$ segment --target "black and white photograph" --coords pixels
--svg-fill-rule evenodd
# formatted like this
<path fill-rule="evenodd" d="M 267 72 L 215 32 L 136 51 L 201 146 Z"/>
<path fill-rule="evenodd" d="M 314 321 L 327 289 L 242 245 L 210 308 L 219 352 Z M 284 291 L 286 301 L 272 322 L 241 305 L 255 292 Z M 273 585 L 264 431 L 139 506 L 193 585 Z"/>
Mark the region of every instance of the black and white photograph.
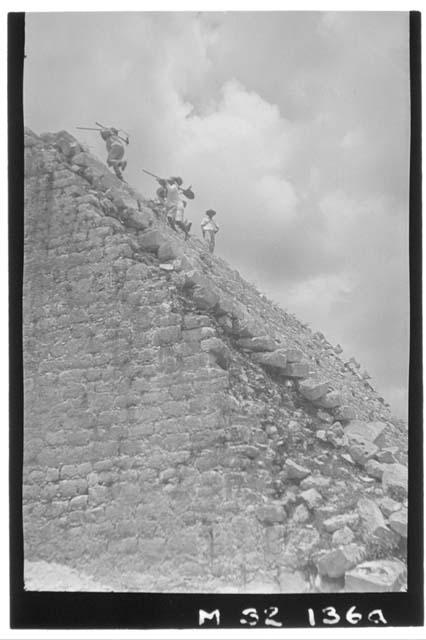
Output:
<path fill-rule="evenodd" d="M 407 592 L 408 440 L 410 325 L 409 240 L 410 148 L 410 36 L 408 12 L 309 12 L 285 11 L 194 12 L 26 13 L 23 100 L 25 160 L 22 319 L 23 343 L 23 439 L 22 506 L 25 591 L 200 594 L 294 594 L 403 593 Z M 266 614 L 272 628 L 279 616 L 272 606 Z"/>

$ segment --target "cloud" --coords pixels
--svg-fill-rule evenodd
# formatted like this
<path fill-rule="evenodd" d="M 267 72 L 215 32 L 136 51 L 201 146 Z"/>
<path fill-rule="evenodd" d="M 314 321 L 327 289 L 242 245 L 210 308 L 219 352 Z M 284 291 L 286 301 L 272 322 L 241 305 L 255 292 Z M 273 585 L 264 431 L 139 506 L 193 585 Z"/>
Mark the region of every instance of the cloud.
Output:
<path fill-rule="evenodd" d="M 346 133 L 342 140 L 341 145 L 344 149 L 351 150 L 361 146 L 366 142 L 365 134 L 361 128 L 357 128 L 359 129 L 354 129 Z"/>
<path fill-rule="evenodd" d="M 263 175 L 254 185 L 254 190 L 260 201 L 264 214 L 264 219 L 266 224 L 272 224 L 286 222 L 293 219 L 297 212 L 297 207 L 299 199 L 292 184 L 288 181 L 277 176 L 269 175 Z"/>
<path fill-rule="evenodd" d="M 225 83 L 221 89 L 221 97 L 214 111 L 203 116 L 195 115 L 182 122 L 184 148 L 179 152 L 186 158 L 205 152 L 207 159 L 214 154 L 221 163 L 227 163 L 232 170 L 238 173 L 245 172 L 248 178 L 265 171 L 280 170 L 289 156 L 289 128 L 285 120 L 281 118 L 278 107 L 263 100 L 257 93 L 248 91 L 239 83 L 233 80 Z"/>

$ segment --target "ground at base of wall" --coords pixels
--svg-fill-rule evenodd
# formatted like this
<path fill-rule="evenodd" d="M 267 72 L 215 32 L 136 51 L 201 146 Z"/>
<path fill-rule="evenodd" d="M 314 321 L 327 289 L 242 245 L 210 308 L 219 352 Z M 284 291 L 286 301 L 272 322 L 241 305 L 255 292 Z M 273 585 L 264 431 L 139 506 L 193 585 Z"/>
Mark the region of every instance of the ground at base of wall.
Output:
<path fill-rule="evenodd" d="M 80 570 L 59 563 L 42 561 L 25 561 L 25 590 L 30 591 L 76 591 L 151 592 L 165 592 L 169 591 L 182 593 L 193 591 L 182 581 L 180 585 L 178 580 L 174 580 L 172 586 L 169 580 L 167 586 L 161 579 L 155 587 L 155 576 L 136 573 L 129 573 L 118 575 L 111 575 L 110 580 L 90 575 Z M 310 591 L 309 584 L 304 578 L 301 572 L 297 572 L 284 574 L 279 584 L 265 575 L 263 579 L 259 579 L 248 584 L 246 589 L 219 580 L 211 580 L 198 587 L 197 592 L 212 593 L 301 593 Z"/>
<path fill-rule="evenodd" d="M 162 592 L 187 593 L 195 590 L 189 585 L 185 585 L 183 581 L 179 584 L 179 580 L 173 580 L 173 584 L 160 579 L 158 584 L 154 587 L 155 579 L 152 575 L 145 575 L 138 573 L 127 573 L 120 576 L 111 576 L 110 580 L 99 579 L 82 571 L 56 562 L 47 562 L 43 560 L 25 562 L 25 591 L 78 591 L 149 592 Z M 250 584 L 244 590 L 234 585 L 226 583 L 220 580 L 213 580 L 196 589 L 200 593 L 289 593 L 293 592 L 302 593 L 307 591 L 309 584 L 303 580 L 301 572 L 286 576 L 285 584 L 278 585 L 272 580 L 259 580 Z"/>
<path fill-rule="evenodd" d="M 245 588 L 225 582 L 219 579 L 206 581 L 194 588 L 177 578 L 166 581 L 161 578 L 157 579 L 152 575 L 132 572 L 122 573 L 116 572 L 110 573 L 109 579 L 105 576 L 99 577 L 87 573 L 81 570 L 58 563 L 42 561 L 25 561 L 25 591 L 98 592 L 113 592 L 190 593 L 188 592 L 233 594 L 250 593 L 279 593 L 284 594 L 299 593 L 344 592 L 344 585 L 338 581 L 322 581 L 321 585 L 315 580 L 307 578 L 301 571 L 286 571 L 282 572 L 278 581 L 266 574 L 254 581 L 247 583 Z"/>
<path fill-rule="evenodd" d="M 99 582 L 82 572 L 58 563 L 51 563 L 44 561 L 27 561 L 24 568 L 25 586 L 25 590 L 32 591 L 113 591 L 113 588 Z"/>

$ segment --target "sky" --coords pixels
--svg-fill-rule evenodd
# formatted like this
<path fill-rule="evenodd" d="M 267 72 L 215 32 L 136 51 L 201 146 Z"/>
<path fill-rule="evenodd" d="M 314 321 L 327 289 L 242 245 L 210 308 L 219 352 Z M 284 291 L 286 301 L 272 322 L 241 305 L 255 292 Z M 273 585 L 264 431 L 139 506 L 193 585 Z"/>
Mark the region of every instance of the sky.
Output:
<path fill-rule="evenodd" d="M 215 251 L 275 302 L 336 344 L 340 343 L 347 358 L 354 356 L 371 375 L 373 384 L 398 417 L 407 418 L 409 311 L 408 252 L 409 84 L 408 13 L 233 12 L 177 13 L 68 13 L 26 14 L 26 54 L 24 74 L 24 123 L 37 133 L 67 129 L 104 161 L 107 154 L 97 133 L 76 130 L 76 126 L 94 126 L 95 121 L 126 130 L 130 135 L 126 180 L 150 198 L 158 185 L 142 172 L 142 167 L 163 176 L 181 175 L 197 196 L 186 209 L 196 235 L 206 208 L 215 208 L 220 229 Z"/>

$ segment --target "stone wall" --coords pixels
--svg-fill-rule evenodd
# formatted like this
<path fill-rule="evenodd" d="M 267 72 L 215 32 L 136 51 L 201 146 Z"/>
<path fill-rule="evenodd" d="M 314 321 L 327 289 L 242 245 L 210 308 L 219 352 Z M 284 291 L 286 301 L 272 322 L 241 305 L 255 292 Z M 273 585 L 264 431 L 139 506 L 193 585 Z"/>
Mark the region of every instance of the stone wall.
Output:
<path fill-rule="evenodd" d="M 206 253 L 200 240 L 185 240 L 166 226 L 154 204 L 114 176 L 65 132 L 38 136 L 26 130 L 24 313 L 25 423 L 24 430 L 24 531 L 26 559 L 59 562 L 88 570 L 119 588 L 149 590 L 312 590 L 306 572 L 318 573 L 318 580 L 340 580 L 363 561 L 386 555 L 396 576 L 388 591 L 399 585 L 402 570 L 395 557 L 404 559 L 405 435 L 393 425 L 389 410 L 353 362 L 343 363 L 338 349 L 262 296 L 222 260 Z M 377 502 L 392 499 L 398 506 L 383 516 Z M 336 529 L 324 523 L 334 517 L 347 517 Z M 385 536 L 384 548 L 369 543 Z M 391 524 L 396 512 L 400 522 Z"/>

